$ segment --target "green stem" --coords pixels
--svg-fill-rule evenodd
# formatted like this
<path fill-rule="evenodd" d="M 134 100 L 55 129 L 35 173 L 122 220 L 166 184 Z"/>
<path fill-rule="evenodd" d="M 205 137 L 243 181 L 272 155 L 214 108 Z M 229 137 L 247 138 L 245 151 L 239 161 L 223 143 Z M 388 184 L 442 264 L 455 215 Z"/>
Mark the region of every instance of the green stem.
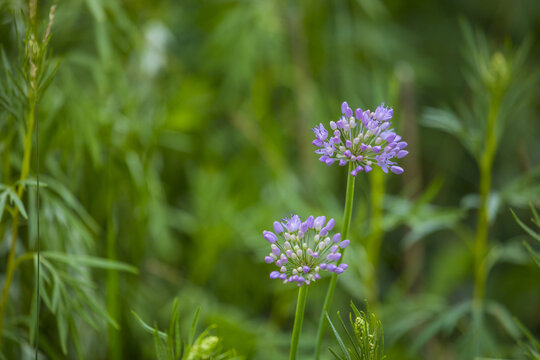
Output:
<path fill-rule="evenodd" d="M 480 186 L 479 190 L 480 196 L 480 204 L 477 223 L 477 229 L 474 246 L 475 274 L 474 299 L 475 303 L 480 303 L 483 301 L 485 294 L 486 272 L 485 261 L 487 253 L 487 240 L 489 225 L 489 197 L 491 185 L 491 177 L 492 167 L 497 145 L 497 141 L 496 136 L 498 115 L 501 102 L 501 93 L 495 92 L 492 97 L 488 118 L 485 147 L 480 162 Z"/>
<path fill-rule="evenodd" d="M 296 311 L 294 325 L 291 340 L 290 356 L 290 360 L 295 360 L 297 355 L 298 346 L 303 320 L 308 289 L 308 285 L 302 285 L 299 289 Z"/>
<path fill-rule="evenodd" d="M 378 291 L 377 284 L 377 272 L 380 250 L 382 239 L 382 224 L 384 193 L 384 177 L 382 171 L 375 171 L 370 174 L 371 190 L 371 205 L 370 228 L 371 235 L 370 236 L 366 248 L 367 257 L 370 267 L 367 277 L 368 300 L 373 311 L 376 308 L 377 304 L 377 295 Z"/>
<path fill-rule="evenodd" d="M 15 207 L 13 214 L 11 244 L 8 258 L 6 276 L 0 304 L 0 351 L 2 348 L 2 341 L 5 313 L 12 279 L 15 268 L 15 256 L 16 242 L 18 234 L 19 222 L 20 215 L 18 207 Z M 17 189 L 17 197 L 22 198 L 24 188 L 23 183 L 26 179 L 28 175 L 30 167 L 30 161 L 32 150 L 32 137 L 35 119 L 35 112 L 36 104 L 35 97 L 31 94 L 29 97 L 30 107 L 28 117 L 28 124 L 24 139 L 24 147 L 23 160 L 21 168 L 21 172 Z"/>
<path fill-rule="evenodd" d="M 325 314 L 327 314 L 331 304 L 337 281 L 337 275 L 333 273 L 330 282 L 324 302 L 322 311 L 320 316 L 316 340 L 315 359 L 318 360 L 320 356 L 322 341 L 326 324 Z M 342 236 L 343 240 L 348 238 L 351 219 L 354 195 L 354 185 L 355 177 L 350 174 L 353 169 L 354 169 L 352 163 L 349 163 L 347 181 L 347 186 L 345 203 Z M 345 248 L 342 252 L 342 257 L 339 263 L 343 260 Z"/>

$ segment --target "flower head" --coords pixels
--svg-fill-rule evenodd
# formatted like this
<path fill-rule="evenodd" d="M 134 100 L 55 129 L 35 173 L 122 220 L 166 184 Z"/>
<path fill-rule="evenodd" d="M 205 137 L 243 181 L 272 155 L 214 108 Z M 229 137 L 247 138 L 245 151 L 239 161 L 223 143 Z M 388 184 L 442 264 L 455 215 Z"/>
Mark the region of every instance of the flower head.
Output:
<path fill-rule="evenodd" d="M 356 176 L 360 171 L 371 172 L 373 164 L 379 166 L 386 174 L 389 170 L 398 175 L 405 171 L 392 160 L 402 158 L 408 154 L 406 142 L 390 128 L 394 109 L 386 107 L 384 103 L 377 107 L 375 111 L 356 109 L 353 117 L 353 110 L 348 106 L 347 102 L 343 102 L 341 108 L 343 116 L 337 122 L 331 121 L 329 126 L 333 132 L 331 137 L 323 124 L 313 129 L 316 139 L 311 143 L 319 148 L 314 152 L 321 155 L 319 160 L 329 165 L 337 161 L 341 167 L 349 163 L 356 165 L 350 174 Z"/>
<path fill-rule="evenodd" d="M 349 245 L 350 240 L 341 240 L 341 236 L 338 232 L 331 237 L 330 232 L 336 223 L 333 218 L 327 222 L 324 216 L 315 217 L 309 216 L 303 223 L 298 215 L 292 214 L 287 218 L 283 218 L 281 222 L 275 221 L 273 225 L 275 232 L 263 231 L 263 236 L 271 245 L 271 251 L 265 258 L 266 263 L 274 263 L 280 270 L 270 272 L 270 279 L 281 279 L 284 283 L 295 282 L 298 286 L 307 285 L 321 278 L 320 273 L 326 270 L 340 275 L 349 265 L 339 262 L 342 255 L 340 251 Z"/>

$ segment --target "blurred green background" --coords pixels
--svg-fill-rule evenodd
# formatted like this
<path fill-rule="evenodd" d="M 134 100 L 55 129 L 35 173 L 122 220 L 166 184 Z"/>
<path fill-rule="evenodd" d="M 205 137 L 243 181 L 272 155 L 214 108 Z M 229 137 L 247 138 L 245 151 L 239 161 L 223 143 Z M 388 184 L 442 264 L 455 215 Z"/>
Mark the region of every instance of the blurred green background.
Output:
<path fill-rule="evenodd" d="M 503 358 L 524 358 L 513 315 L 538 337 L 540 333 L 540 272 L 521 242 L 534 243 L 512 218 L 510 207 L 529 225 L 529 202 L 540 207 L 540 87 L 540 1 L 423 1 L 417 0 L 259 1 L 193 0 L 171 1 L 70 0 L 38 2 L 36 33 L 44 35 L 50 6 L 57 4 L 46 66 L 59 69 L 38 105 L 40 169 L 40 235 L 42 249 L 78 256 L 97 256 L 134 265 L 139 274 L 96 268 L 81 262 L 77 271 L 63 263 L 56 267 L 76 280 L 60 297 L 60 306 L 41 305 L 39 348 L 47 358 L 140 359 L 154 357 L 153 341 L 131 314 L 132 309 L 150 324 L 167 327 L 174 297 L 179 298 L 180 316 L 187 330 L 197 307 L 202 307 L 200 329 L 214 323 L 224 349 L 234 349 L 247 359 L 282 359 L 287 357 L 297 289 L 269 279 L 270 266 L 262 261 L 269 248 L 261 233 L 290 211 L 306 216 L 323 214 L 342 222 L 346 169 L 320 163 L 314 153 L 312 126 L 338 119 L 342 100 L 354 108 L 373 109 L 383 101 L 394 108 L 394 125 L 410 144 L 403 176 L 358 175 L 350 239 L 354 245 L 344 258 L 351 266 L 339 281 L 332 309 L 348 314 L 351 299 L 359 306 L 368 297 L 384 325 L 387 353 L 391 359 L 472 359 L 471 354 Z M 18 180 L 24 151 L 22 136 L 28 107 L 16 84 L 24 82 L 28 3 L 9 0 L 0 2 L 0 38 L 3 55 L 0 95 L 0 184 L 11 185 Z M 501 93 L 489 202 L 487 298 L 491 306 L 480 337 L 475 338 L 474 318 L 453 316 L 473 295 L 474 251 L 481 175 L 479 168 L 487 132 L 487 121 L 495 93 Z M 4 358 L 31 358 L 34 273 L 32 261 L 16 269 L 5 317 Z M 328 278 L 310 287 L 299 358 L 310 358 Z M 36 249 L 36 189 L 29 186 L 22 199 L 31 220 L 22 220 L 16 254 Z M 0 219 L 0 285 L 5 283 L 12 221 L 7 210 Z M 374 238 L 382 241 L 375 273 L 367 264 L 365 246 Z M 77 294 L 96 303 L 69 302 Z M 45 284 L 42 292 L 54 298 L 54 286 Z M 323 348 L 337 346 L 329 332 Z M 35 178 L 36 158 L 32 154 L 30 178 Z M 118 326 L 107 320 L 104 308 Z"/>

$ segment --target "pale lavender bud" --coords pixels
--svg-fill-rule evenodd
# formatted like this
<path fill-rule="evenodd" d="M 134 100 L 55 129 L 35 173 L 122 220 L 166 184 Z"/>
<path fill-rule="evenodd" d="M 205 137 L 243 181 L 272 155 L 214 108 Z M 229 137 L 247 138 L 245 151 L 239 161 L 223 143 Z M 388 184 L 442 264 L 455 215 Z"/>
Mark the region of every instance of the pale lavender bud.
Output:
<path fill-rule="evenodd" d="M 332 217 L 328 222 L 326 226 L 324 227 L 329 231 L 331 231 L 334 227 L 335 225 L 335 221 Z"/>
<path fill-rule="evenodd" d="M 350 243 L 350 240 L 343 240 L 343 241 L 339 243 L 339 247 L 341 247 L 343 249 L 347 247 Z"/>
<path fill-rule="evenodd" d="M 326 217 L 324 216 L 318 216 L 314 221 L 314 226 L 316 230 L 321 230 L 324 225 L 326 221 Z"/>
<path fill-rule="evenodd" d="M 398 166 L 391 166 L 390 169 L 394 174 L 402 174 L 404 172 L 403 168 L 402 168 Z"/>
<path fill-rule="evenodd" d="M 328 264 L 328 271 L 333 272 L 336 270 L 337 266 L 334 264 Z"/>
<path fill-rule="evenodd" d="M 405 157 L 408 153 L 408 151 L 406 150 L 400 150 L 397 154 L 397 158 L 401 159 L 401 158 Z"/>
<path fill-rule="evenodd" d="M 273 232 L 267 231 L 263 231 L 263 236 L 267 241 L 271 243 L 275 243 L 277 241 L 277 237 Z"/>
<path fill-rule="evenodd" d="M 274 229 L 274 230 L 277 234 L 281 234 L 283 231 L 283 227 L 281 223 L 277 221 L 274 221 L 273 225 Z"/>
<path fill-rule="evenodd" d="M 345 114 L 347 109 L 349 108 L 348 103 L 344 101 L 341 105 L 341 111 L 344 115 Z"/>
<path fill-rule="evenodd" d="M 265 258 L 264 259 L 267 264 L 269 264 L 273 262 L 274 260 L 274 258 L 270 256 L 265 256 Z"/>

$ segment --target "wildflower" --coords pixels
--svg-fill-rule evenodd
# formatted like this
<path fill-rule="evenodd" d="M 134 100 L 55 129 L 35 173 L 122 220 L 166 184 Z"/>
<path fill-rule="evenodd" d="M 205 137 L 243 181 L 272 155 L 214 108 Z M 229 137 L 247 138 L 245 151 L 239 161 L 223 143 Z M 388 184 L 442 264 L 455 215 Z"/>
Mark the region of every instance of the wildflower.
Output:
<path fill-rule="evenodd" d="M 326 216 L 313 217 L 309 216 L 303 223 L 298 215 L 291 214 L 289 218 L 283 218 L 281 222 L 276 221 L 272 224 L 275 232 L 263 231 L 263 237 L 271 243 L 271 251 L 264 259 L 267 264 L 274 263 L 280 270 L 270 272 L 270 278 L 283 280 L 283 283 L 296 282 L 298 286 L 307 285 L 321 278 L 320 273 L 325 270 L 339 274 L 343 273 L 349 265 L 339 262 L 342 256 L 340 251 L 349 245 L 350 240 L 341 240 L 341 234 L 329 235 L 335 224 L 334 218 L 326 222 Z"/>
<path fill-rule="evenodd" d="M 319 160 L 331 166 L 336 160 L 341 167 L 349 162 L 355 165 L 350 175 L 356 176 L 360 171 L 371 172 L 374 164 L 378 166 L 387 174 L 389 169 L 392 173 L 400 174 L 405 171 L 392 159 L 400 159 L 408 154 L 406 142 L 390 128 L 394 109 L 386 107 L 384 103 L 377 107 L 375 111 L 356 109 L 354 117 L 352 109 L 348 106 L 347 102 L 343 102 L 341 108 L 343 116 L 337 122 L 331 121 L 329 126 L 333 132 L 331 136 L 322 123 L 313 129 L 316 137 L 312 144 L 319 148 L 314 152 L 321 155 Z"/>

